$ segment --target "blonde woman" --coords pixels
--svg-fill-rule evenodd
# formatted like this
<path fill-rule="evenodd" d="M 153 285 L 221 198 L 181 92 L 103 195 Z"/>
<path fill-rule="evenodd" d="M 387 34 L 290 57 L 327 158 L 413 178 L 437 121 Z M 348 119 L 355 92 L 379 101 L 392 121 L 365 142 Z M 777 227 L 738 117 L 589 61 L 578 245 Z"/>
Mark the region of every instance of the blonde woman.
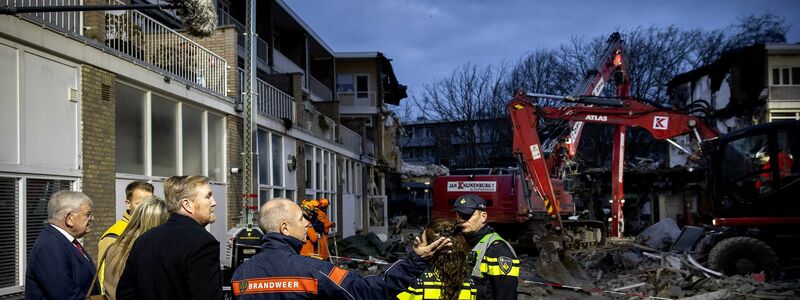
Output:
<path fill-rule="evenodd" d="M 104 271 L 103 284 L 103 288 L 106 296 L 110 299 L 116 299 L 116 288 L 121 275 L 125 267 L 125 263 L 135 241 L 145 232 L 166 222 L 169 215 L 165 201 L 155 196 L 151 196 L 144 199 L 134 211 L 129 224 L 113 245 L 110 246 L 106 255 L 105 260 L 106 266 Z"/>

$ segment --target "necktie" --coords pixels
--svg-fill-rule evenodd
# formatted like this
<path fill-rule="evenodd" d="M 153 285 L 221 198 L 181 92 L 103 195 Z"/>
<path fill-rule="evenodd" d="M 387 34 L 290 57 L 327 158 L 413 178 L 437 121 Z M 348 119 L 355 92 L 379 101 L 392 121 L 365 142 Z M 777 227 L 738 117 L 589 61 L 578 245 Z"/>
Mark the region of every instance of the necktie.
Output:
<path fill-rule="evenodd" d="M 85 257 L 86 257 L 86 253 L 85 250 L 77 239 L 74 239 L 72 243 L 73 243 L 77 250 Z"/>

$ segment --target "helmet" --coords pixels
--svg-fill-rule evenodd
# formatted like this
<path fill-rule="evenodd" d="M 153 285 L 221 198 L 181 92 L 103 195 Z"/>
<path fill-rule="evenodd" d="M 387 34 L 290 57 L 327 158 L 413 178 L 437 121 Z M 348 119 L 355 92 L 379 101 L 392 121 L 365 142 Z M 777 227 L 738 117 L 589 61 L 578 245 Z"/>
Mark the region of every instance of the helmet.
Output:
<path fill-rule="evenodd" d="M 327 207 L 329 204 L 329 200 L 327 198 L 323 198 L 319 200 L 319 206 L 325 208 L 323 207 Z"/>
<path fill-rule="evenodd" d="M 313 199 L 308 201 L 308 206 L 314 208 L 318 207 L 319 206 L 319 202 L 317 200 Z"/>

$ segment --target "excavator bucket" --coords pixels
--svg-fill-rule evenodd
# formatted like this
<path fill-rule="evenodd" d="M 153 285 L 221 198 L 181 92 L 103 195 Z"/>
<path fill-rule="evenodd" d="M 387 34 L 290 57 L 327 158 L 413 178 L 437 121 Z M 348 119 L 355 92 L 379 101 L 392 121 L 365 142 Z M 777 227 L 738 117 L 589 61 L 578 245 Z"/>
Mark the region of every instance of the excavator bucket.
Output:
<path fill-rule="evenodd" d="M 589 281 L 584 270 L 579 263 L 566 253 L 563 246 L 565 244 L 561 237 L 557 235 L 552 234 L 540 239 L 537 244 L 539 251 L 539 256 L 534 266 L 537 274 L 546 280 L 564 285 L 581 286 L 586 285 Z"/>

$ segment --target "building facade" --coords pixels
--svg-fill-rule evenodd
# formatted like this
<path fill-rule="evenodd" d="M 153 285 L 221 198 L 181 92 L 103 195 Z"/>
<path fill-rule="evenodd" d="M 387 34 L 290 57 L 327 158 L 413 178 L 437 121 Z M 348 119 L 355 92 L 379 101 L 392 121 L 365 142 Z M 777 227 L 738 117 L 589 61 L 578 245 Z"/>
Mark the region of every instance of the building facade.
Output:
<path fill-rule="evenodd" d="M 66 189 L 81 191 L 92 197 L 96 209 L 92 231 L 82 242 L 95 257 L 99 235 L 123 215 L 124 187 L 133 180 L 147 180 L 156 186 L 156 195 L 163 196 L 163 181 L 171 175 L 203 175 L 209 177 L 216 200 L 218 221 L 207 227 L 225 248 L 228 230 L 242 223 L 243 195 L 241 173 L 230 170 L 243 168 L 243 121 L 241 107 L 245 50 L 243 37 L 245 2 L 220 0 L 218 6 L 219 27 L 211 37 L 197 38 L 184 33 L 172 12 L 154 11 L 60 12 L 0 16 L 0 213 L 0 296 L 23 292 L 27 257 L 47 217 L 47 204 L 52 193 Z M 257 132 L 254 151 L 259 155 L 254 167 L 257 179 L 258 205 L 276 196 L 296 200 L 326 198 L 332 200 L 330 215 L 337 224 L 336 235 L 353 234 L 357 231 L 381 230 L 381 226 L 363 226 L 368 209 L 351 210 L 372 197 L 385 197 L 383 181 L 369 176 L 393 165 L 379 166 L 384 157 L 383 145 L 390 144 L 382 129 L 370 131 L 341 116 L 337 81 L 338 56 L 282 1 L 257 1 L 257 78 L 254 85 Z M 391 95 L 381 90 L 380 77 L 395 75 L 384 67 L 373 78 L 376 93 L 371 124 L 385 124 L 382 106 Z M 98 1 L 48 1 L 48 5 L 91 4 Z M 26 5 L 44 5 L 40 2 L 21 1 Z"/>

